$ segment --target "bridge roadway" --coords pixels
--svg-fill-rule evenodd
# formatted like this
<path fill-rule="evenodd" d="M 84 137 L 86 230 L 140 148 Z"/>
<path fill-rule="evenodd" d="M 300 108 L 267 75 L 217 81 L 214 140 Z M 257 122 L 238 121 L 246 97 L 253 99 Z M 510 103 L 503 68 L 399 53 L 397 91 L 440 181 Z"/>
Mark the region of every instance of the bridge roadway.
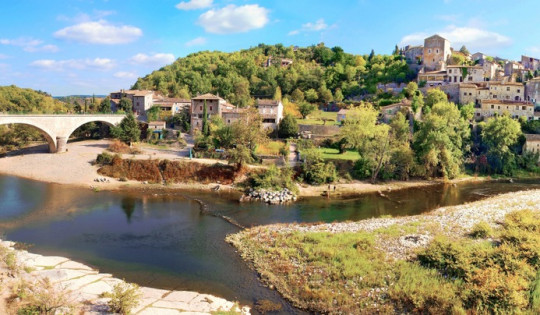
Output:
<path fill-rule="evenodd" d="M 58 153 L 65 152 L 67 148 L 67 142 L 70 136 L 76 129 L 85 124 L 92 122 L 101 122 L 111 126 L 119 124 L 126 115 L 96 114 L 79 114 L 75 115 L 71 114 L 16 114 L 12 115 L 0 115 L 0 125 L 11 124 L 20 124 L 32 126 L 36 128 L 43 134 L 47 141 L 49 146 L 50 153 Z"/>

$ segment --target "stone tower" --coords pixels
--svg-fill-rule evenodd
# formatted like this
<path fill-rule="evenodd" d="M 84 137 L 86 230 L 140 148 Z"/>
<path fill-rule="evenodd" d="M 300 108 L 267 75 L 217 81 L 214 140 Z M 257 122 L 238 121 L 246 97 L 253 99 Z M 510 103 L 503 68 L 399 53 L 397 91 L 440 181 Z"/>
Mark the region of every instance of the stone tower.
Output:
<path fill-rule="evenodd" d="M 426 71 L 430 71 L 441 70 L 441 65 L 445 64 L 451 55 L 450 42 L 446 39 L 438 35 L 434 35 L 429 37 L 424 40 L 423 57 L 423 64 Z"/>

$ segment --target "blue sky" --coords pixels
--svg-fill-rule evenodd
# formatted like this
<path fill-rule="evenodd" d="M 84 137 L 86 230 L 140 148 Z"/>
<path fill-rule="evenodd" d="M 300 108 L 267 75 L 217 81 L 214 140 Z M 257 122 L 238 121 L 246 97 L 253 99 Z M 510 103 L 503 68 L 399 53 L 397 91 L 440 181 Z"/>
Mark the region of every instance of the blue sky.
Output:
<path fill-rule="evenodd" d="M 86 94 L 105 94 L 121 88 L 129 88 L 137 78 L 190 53 L 202 50 L 234 51 L 262 43 L 307 46 L 323 42 L 329 47 L 340 46 L 347 52 L 366 55 L 372 48 L 378 53 L 391 53 L 395 45 L 420 44 L 425 37 L 437 33 L 449 39 L 453 47 L 459 49 L 464 43 L 472 53 L 478 51 L 511 59 L 519 59 L 521 54 L 540 57 L 540 28 L 535 23 L 534 12 L 540 11 L 540 1 L 530 0 L 505 1 L 501 0 L 419 0 L 415 1 L 351 0 L 320 1 L 314 0 L 80 0 L 62 1 L 23 0 L 3 2 L 0 12 L 0 85 L 14 85 L 43 90 L 55 95 Z"/>

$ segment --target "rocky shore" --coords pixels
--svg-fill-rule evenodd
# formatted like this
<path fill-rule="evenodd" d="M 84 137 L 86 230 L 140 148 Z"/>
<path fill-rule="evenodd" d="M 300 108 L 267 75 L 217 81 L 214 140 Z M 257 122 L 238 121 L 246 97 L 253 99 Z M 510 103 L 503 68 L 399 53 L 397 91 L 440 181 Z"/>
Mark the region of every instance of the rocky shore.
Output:
<path fill-rule="evenodd" d="M 48 292 L 54 298 L 62 294 L 64 303 L 68 304 L 74 313 L 87 314 L 97 314 L 110 313 L 107 303 L 109 298 L 103 297 L 104 293 L 111 292 L 116 284 L 124 282 L 109 274 L 101 273 L 88 266 L 64 257 L 52 256 L 44 256 L 30 253 L 24 250 L 14 249 L 15 243 L 8 241 L 0 241 L 0 249 L 4 254 L 14 253 L 10 269 L 17 268 L 17 273 L 4 266 L 1 275 L 2 295 L 5 299 L 14 292 L 5 292 L 16 288 L 22 282 L 41 285 L 45 281 L 51 284 L 55 294 Z M 187 291 L 164 290 L 145 287 L 140 287 L 138 305 L 132 310 L 131 314 L 169 314 L 186 313 L 209 314 L 217 312 L 229 312 L 241 314 L 249 314 L 251 310 L 247 307 L 241 307 L 237 304 L 215 296 Z M 17 313 L 9 305 L 3 304 L 4 310 L 0 309 L 0 314 Z M 56 309 L 61 312 L 66 311 L 67 306 Z"/>
<path fill-rule="evenodd" d="M 285 188 L 279 191 L 257 190 L 251 188 L 240 198 L 240 202 L 257 201 L 263 202 L 269 204 L 280 204 L 290 202 L 298 200 L 297 199 L 296 195 L 291 191 L 289 189 Z"/>

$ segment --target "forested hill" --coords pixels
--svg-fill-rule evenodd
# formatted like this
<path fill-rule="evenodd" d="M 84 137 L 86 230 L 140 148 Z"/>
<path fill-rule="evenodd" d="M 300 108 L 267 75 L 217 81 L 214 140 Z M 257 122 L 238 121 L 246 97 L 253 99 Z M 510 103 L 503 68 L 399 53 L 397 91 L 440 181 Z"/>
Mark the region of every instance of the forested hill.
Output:
<path fill-rule="evenodd" d="M 329 48 L 321 44 L 304 48 L 286 47 L 280 44 L 274 45 L 261 44 L 256 47 L 231 53 L 202 51 L 178 59 L 172 64 L 151 73 L 143 78 L 139 78 L 132 89 L 154 89 L 172 97 L 188 98 L 199 93 L 217 93 L 237 106 L 245 106 L 253 103 L 255 97 L 273 97 L 279 87 L 283 96 L 289 95 L 290 99 L 297 101 L 324 102 L 330 101 L 335 98 L 338 102 L 344 97 L 375 92 L 376 83 L 399 82 L 406 82 L 415 77 L 401 56 L 393 55 L 355 55 L 344 52 L 340 47 Z M 282 59 L 289 59 L 293 61 L 289 66 L 281 66 Z M 273 64 L 266 68 L 270 56 Z"/>
<path fill-rule="evenodd" d="M 26 88 L 22 88 L 12 85 L 10 86 L 0 86 L 0 113 L 58 113 L 67 112 L 69 109 L 66 103 L 54 99 L 47 93 Z"/>

